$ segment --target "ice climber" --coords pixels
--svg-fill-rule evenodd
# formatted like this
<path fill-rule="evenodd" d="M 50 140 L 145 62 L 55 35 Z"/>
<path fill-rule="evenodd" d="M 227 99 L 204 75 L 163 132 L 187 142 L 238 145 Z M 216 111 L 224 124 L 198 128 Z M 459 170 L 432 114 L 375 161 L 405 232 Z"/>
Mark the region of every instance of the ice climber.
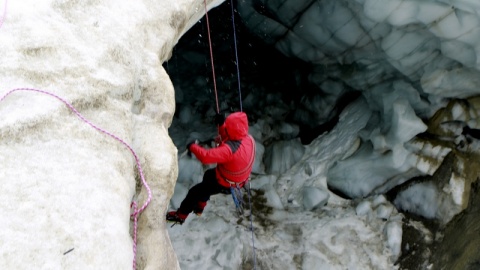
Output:
<path fill-rule="evenodd" d="M 222 193 L 227 194 L 231 194 L 231 187 L 241 188 L 248 182 L 255 158 L 255 142 L 252 136 L 248 134 L 248 122 L 247 115 L 243 112 L 236 112 L 231 114 L 226 118 L 219 113 L 215 118 L 215 122 L 218 126 L 218 131 L 221 139 L 218 143 L 218 147 L 207 149 L 202 147 L 196 141 L 192 142 L 187 145 L 187 150 L 195 155 L 198 160 L 203 164 L 217 164 L 216 168 L 212 168 L 205 171 L 202 182 L 192 187 L 188 192 L 186 196 L 177 210 L 168 212 L 166 216 L 167 221 L 183 224 L 188 215 L 193 212 L 200 217 L 211 195 Z"/>

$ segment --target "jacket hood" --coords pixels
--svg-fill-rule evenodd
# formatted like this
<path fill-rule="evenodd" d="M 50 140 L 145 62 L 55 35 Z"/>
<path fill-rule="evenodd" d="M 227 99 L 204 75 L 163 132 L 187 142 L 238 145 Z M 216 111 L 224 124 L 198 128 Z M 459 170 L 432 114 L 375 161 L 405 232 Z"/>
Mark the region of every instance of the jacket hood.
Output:
<path fill-rule="evenodd" d="M 243 112 L 237 112 L 230 114 L 225 120 L 225 128 L 229 139 L 232 140 L 239 140 L 247 136 L 248 134 L 248 127 L 249 129 L 247 115 Z"/>

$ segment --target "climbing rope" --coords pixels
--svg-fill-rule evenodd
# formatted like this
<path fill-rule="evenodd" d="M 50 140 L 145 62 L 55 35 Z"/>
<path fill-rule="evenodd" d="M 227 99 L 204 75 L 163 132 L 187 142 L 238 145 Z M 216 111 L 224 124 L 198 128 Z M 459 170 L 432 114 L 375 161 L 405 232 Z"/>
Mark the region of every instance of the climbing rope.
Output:
<path fill-rule="evenodd" d="M 244 215 L 244 211 L 243 207 L 244 203 L 243 198 L 243 194 L 239 186 L 235 186 L 231 186 L 230 189 L 231 194 L 236 207 L 237 213 L 240 217 Z M 254 262 L 254 269 L 256 269 L 257 262 L 256 261 L 255 243 L 254 238 L 253 216 L 251 198 L 251 189 L 250 182 L 249 180 L 246 184 L 245 182 L 244 188 L 247 190 L 248 198 L 250 213 L 250 227 L 252 239 L 253 256 Z"/>
<path fill-rule="evenodd" d="M 231 194 L 237 210 L 237 214 L 238 212 L 239 216 L 243 216 L 244 213 L 243 208 L 243 203 L 244 205 L 243 198 L 243 194 L 239 186 L 231 186 L 230 189 Z"/>
<path fill-rule="evenodd" d="M 135 201 L 132 201 L 131 207 L 133 207 L 133 212 L 131 216 L 134 222 L 134 238 L 133 249 L 134 253 L 133 264 L 133 269 L 136 269 L 137 238 L 138 218 L 141 212 L 143 212 L 150 202 L 152 196 L 150 188 L 147 183 L 145 179 L 141 165 L 138 157 L 136 153 L 129 144 L 115 135 L 97 126 L 88 120 L 73 107 L 73 105 L 64 99 L 54 94 L 47 91 L 37 89 L 29 88 L 16 88 L 8 92 L 0 98 L 0 102 L 4 100 L 7 96 L 14 92 L 19 91 L 29 91 L 41 93 L 51 96 L 57 99 L 66 104 L 69 109 L 78 117 L 83 121 L 95 129 L 113 138 L 121 143 L 128 148 L 133 155 L 135 159 L 137 168 L 143 184 L 147 191 L 148 197 L 140 209 L 137 209 L 137 205 Z"/>
<path fill-rule="evenodd" d="M 238 85 L 239 101 L 240 107 L 240 111 L 243 111 L 242 104 L 242 95 L 241 90 L 240 73 L 239 64 L 238 53 L 237 42 L 236 31 L 235 22 L 234 9 L 233 0 L 230 1 L 231 5 L 231 9 L 232 21 L 233 28 L 234 44 L 236 61 L 237 77 Z"/>
<path fill-rule="evenodd" d="M 238 88 L 239 97 L 240 111 L 243 111 L 242 99 L 241 88 L 240 75 L 238 55 L 237 41 L 236 32 L 234 13 L 233 0 L 231 0 L 231 6 L 232 20 L 234 40 L 234 44 L 236 61 Z M 216 83 L 214 67 L 213 54 L 210 31 L 208 12 L 206 0 L 204 0 L 205 10 L 205 14 L 207 25 L 207 29 L 209 44 L 213 78 L 217 111 L 218 114 L 220 112 L 218 98 Z M 248 190 L 248 194 L 250 213 L 250 227 L 252 234 L 252 243 L 254 262 L 254 269 L 256 269 L 257 262 L 256 261 L 255 245 L 254 240 L 253 214 L 251 199 L 250 185 Z M 241 194 L 241 190 L 232 186 L 231 193 L 237 210 L 239 214 L 243 214 L 243 207 L 240 205 L 244 203 L 242 198 L 240 202 Z"/>
<path fill-rule="evenodd" d="M 3 14 L 1 18 L 0 19 L 0 29 L 2 26 L 6 16 L 7 6 L 7 1 L 9 0 L 3 0 L 5 1 L 4 4 Z"/>
<path fill-rule="evenodd" d="M 231 10 L 232 24 L 234 40 L 234 45 L 236 61 L 237 75 L 238 87 L 239 99 L 240 111 L 243 111 L 242 99 L 241 86 L 240 74 L 239 63 L 236 32 L 235 20 L 234 7 L 233 0 L 230 1 L 231 6 Z M 254 237 L 253 217 L 253 213 L 251 201 L 251 196 L 250 181 L 248 181 L 248 197 L 250 213 L 250 225 L 252 240 L 252 245 L 254 261 L 254 269 L 256 269 L 257 262 L 256 261 L 256 257 Z M 243 208 L 242 211 L 243 213 Z"/>
<path fill-rule="evenodd" d="M 216 101 L 216 105 L 217 113 L 220 113 L 220 110 L 218 98 L 216 81 L 215 70 L 214 65 L 213 54 L 211 38 L 210 31 L 209 21 L 208 14 L 208 10 L 206 0 L 204 0 L 205 12 L 207 27 L 208 39 L 209 43 L 210 55 L 212 68 L 212 72 L 214 87 L 215 97 Z"/>
<path fill-rule="evenodd" d="M 248 190 L 247 188 L 248 193 L 248 197 L 250 213 L 250 224 L 252 243 L 253 252 L 254 262 L 254 270 L 258 268 L 256 268 L 257 265 L 255 247 L 254 234 L 253 219 L 253 215 L 251 199 L 251 188 L 250 181 L 246 184 L 248 184 Z"/>
<path fill-rule="evenodd" d="M 234 41 L 234 48 L 235 54 L 237 75 L 238 89 L 240 111 L 243 111 L 242 97 L 241 88 L 240 71 L 239 66 L 239 59 L 238 54 L 237 39 L 235 21 L 233 0 L 231 0 L 231 11 L 233 31 Z M 206 0 L 204 0 L 205 12 L 206 21 L 207 25 L 207 30 L 209 45 L 211 65 L 212 65 L 212 73 L 213 79 L 217 113 L 221 112 L 220 111 L 218 97 L 218 93 L 217 88 L 215 71 L 214 64 L 213 52 L 211 38 L 211 34 L 208 14 L 208 10 Z"/>

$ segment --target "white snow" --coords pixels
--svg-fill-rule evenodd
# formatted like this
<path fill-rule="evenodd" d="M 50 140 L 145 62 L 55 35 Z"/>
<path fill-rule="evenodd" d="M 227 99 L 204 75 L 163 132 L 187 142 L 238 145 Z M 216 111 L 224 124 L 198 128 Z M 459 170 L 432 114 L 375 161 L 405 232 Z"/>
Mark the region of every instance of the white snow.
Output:
<path fill-rule="evenodd" d="M 385 235 L 387 239 L 388 246 L 392 252 L 393 260 L 397 260 L 401 253 L 402 233 L 402 224 L 401 220 L 393 220 L 389 222 L 388 222 L 385 227 Z"/>
<path fill-rule="evenodd" d="M 421 183 L 413 187 L 408 189 L 400 194 L 395 201 L 395 205 L 401 209 L 405 211 L 409 211 L 420 214 L 428 218 L 434 218 L 437 212 L 439 203 L 439 193 L 437 187 L 430 183 Z"/>

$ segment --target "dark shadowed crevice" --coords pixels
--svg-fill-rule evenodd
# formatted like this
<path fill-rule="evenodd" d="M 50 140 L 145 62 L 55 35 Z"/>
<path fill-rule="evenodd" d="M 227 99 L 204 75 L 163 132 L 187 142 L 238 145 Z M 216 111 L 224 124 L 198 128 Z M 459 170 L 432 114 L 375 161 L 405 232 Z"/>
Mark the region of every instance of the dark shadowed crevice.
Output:
<path fill-rule="evenodd" d="M 340 97 L 331 113 L 335 114 L 326 122 L 316 126 L 311 127 L 311 126 L 304 124 L 300 125 L 300 132 L 299 136 L 301 140 L 302 144 L 306 145 L 309 144 L 316 138 L 325 132 L 331 131 L 338 122 L 341 113 L 346 106 L 359 98 L 362 92 L 356 91 L 351 91 L 353 92 L 348 92 Z"/>

